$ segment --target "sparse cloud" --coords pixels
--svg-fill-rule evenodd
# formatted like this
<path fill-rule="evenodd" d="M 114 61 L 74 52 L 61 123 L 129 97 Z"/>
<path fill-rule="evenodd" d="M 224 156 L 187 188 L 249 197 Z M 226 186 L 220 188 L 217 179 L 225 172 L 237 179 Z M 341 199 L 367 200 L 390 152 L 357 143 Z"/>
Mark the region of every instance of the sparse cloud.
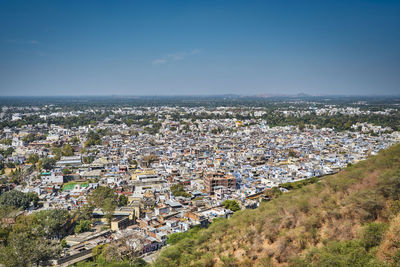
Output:
<path fill-rule="evenodd" d="M 8 40 L 3 41 L 7 43 L 22 44 L 23 46 L 23 44 L 34 45 L 40 45 L 41 43 L 37 40 L 22 40 L 10 39 L 6 39 Z"/>
<path fill-rule="evenodd" d="M 29 40 L 28 43 L 34 45 L 40 45 L 40 42 L 36 40 Z"/>
<path fill-rule="evenodd" d="M 156 59 L 152 61 L 153 66 L 154 65 L 159 65 L 164 64 L 168 61 L 165 59 Z"/>
<path fill-rule="evenodd" d="M 17 51 L 23 51 L 29 53 L 31 53 L 37 56 L 43 56 L 46 54 L 41 50 L 45 49 L 45 48 L 40 41 L 33 39 L 29 39 L 24 40 L 18 39 L 6 39 L 2 41 L 10 46 L 19 50 Z"/>
<path fill-rule="evenodd" d="M 199 49 L 194 49 L 188 52 L 184 52 L 172 53 L 165 56 L 164 57 L 153 60 L 152 63 L 154 65 L 159 65 L 166 64 L 172 61 L 177 61 L 182 60 L 189 56 L 194 55 L 195 55 L 201 52 L 201 50 Z"/>

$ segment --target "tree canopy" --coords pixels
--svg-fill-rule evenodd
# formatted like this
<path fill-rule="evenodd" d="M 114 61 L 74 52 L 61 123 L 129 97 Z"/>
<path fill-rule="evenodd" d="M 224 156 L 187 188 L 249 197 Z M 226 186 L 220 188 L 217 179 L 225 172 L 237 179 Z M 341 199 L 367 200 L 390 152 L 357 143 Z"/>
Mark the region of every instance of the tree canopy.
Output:
<path fill-rule="evenodd" d="M 27 209 L 29 206 L 31 201 L 30 197 L 26 194 L 22 192 L 15 190 L 11 190 L 0 195 L 0 206 L 7 206 L 17 208 Z"/>
<path fill-rule="evenodd" d="M 226 200 L 222 202 L 222 205 L 224 205 L 224 207 L 234 212 L 239 211 L 240 209 L 240 207 L 237 201 L 235 200 Z"/>
<path fill-rule="evenodd" d="M 176 185 L 172 185 L 170 189 L 173 196 L 177 197 L 178 196 L 186 197 L 187 198 L 191 196 L 191 194 L 185 191 L 183 185 L 179 184 L 174 184 Z"/>
<path fill-rule="evenodd" d="M 56 163 L 56 159 L 52 158 L 47 158 L 47 157 L 43 159 L 41 165 L 44 169 L 49 170 L 53 169 Z"/>
<path fill-rule="evenodd" d="M 118 204 L 118 196 L 114 190 L 110 188 L 101 186 L 100 186 L 90 193 L 87 199 L 90 205 L 94 206 L 94 207 L 102 209 L 109 221 L 111 221 L 111 217 L 113 212 L 117 206 Z"/>

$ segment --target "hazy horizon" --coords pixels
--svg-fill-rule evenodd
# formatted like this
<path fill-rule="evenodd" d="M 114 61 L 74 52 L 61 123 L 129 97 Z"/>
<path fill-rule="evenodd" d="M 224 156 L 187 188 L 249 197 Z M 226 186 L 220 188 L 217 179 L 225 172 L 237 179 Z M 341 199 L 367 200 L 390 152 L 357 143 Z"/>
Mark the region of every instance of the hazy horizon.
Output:
<path fill-rule="evenodd" d="M 63 98 L 75 98 L 73 97 L 92 98 L 112 97 L 119 98 L 123 97 L 132 98 L 146 98 L 153 97 L 158 98 L 189 97 L 209 98 L 216 97 L 221 97 L 244 98 L 289 98 L 316 97 L 314 98 L 323 97 L 344 97 L 344 98 L 348 97 L 352 98 L 363 97 L 369 98 L 376 97 L 400 97 L 400 93 L 386 94 L 373 93 L 369 94 L 322 94 L 318 95 L 314 94 L 308 94 L 300 92 L 301 93 L 285 94 L 255 94 L 251 95 L 233 94 L 147 94 L 149 95 L 141 94 L 143 95 L 135 94 L 92 94 L 84 95 L 86 94 L 54 95 L 0 95 L 0 98 Z"/>
<path fill-rule="evenodd" d="M 135 1 L 7 1 L 0 2 L 0 96 L 205 96 L 233 94 L 246 96 L 265 95 L 293 95 L 297 94 L 358 96 L 397 95 L 400 91 L 400 1 L 394 1 L 228 1 L 186 1 L 182 2 L 148 1 L 143 2 Z"/>

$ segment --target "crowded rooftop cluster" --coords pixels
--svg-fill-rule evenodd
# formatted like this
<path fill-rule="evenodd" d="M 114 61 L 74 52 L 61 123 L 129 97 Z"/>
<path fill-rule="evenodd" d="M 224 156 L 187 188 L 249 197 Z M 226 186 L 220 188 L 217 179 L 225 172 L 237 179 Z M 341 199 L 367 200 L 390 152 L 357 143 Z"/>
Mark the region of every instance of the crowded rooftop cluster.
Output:
<path fill-rule="evenodd" d="M 290 184 L 312 181 L 326 175 L 332 174 L 400 141 L 397 104 L 369 105 L 365 102 L 348 104 L 302 101 L 283 101 L 266 106 L 246 107 L 225 105 L 216 107 L 204 106 L 161 105 L 157 106 L 101 105 L 74 106 L 61 104 L 5 105 L 1 107 L 0 158 L 1 164 L 0 205 L 1 219 L 0 251 L 9 265 L 31 263 L 69 265 L 86 260 L 100 253 L 106 257 L 111 249 L 121 258 L 130 257 L 150 261 L 154 252 L 179 238 L 179 234 L 206 226 L 219 218 L 228 218 L 237 210 L 257 208 L 260 203 L 291 190 Z M 29 240 L 35 250 L 22 254 L 16 250 L 14 242 L 22 241 L 21 228 L 32 235 Z M 389 126 L 387 121 L 395 121 Z"/>

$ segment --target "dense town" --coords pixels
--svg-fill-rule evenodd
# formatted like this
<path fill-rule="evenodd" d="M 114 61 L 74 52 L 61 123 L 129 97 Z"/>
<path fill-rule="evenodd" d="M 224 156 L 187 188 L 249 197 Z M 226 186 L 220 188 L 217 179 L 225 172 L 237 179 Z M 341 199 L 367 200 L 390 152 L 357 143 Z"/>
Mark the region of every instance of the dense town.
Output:
<path fill-rule="evenodd" d="M 0 117 L 3 124 L 0 134 L 1 165 L 0 204 L 14 207 L 1 210 L 2 227 L 7 230 L 24 217 L 40 214 L 45 218 L 48 211 L 64 211 L 68 219 L 57 225 L 56 230 L 45 232 L 52 244 L 60 244 L 62 249 L 55 254 L 37 260 L 42 263 L 66 266 L 91 258 L 101 245 L 111 244 L 122 254 L 130 253 L 151 263 L 157 251 L 168 244 L 168 239 L 196 227 L 205 227 L 218 218 L 228 218 L 241 209 L 256 209 L 261 201 L 268 201 L 272 196 L 268 192 L 286 193 L 289 189 L 282 185 L 330 175 L 372 155 L 400 141 L 400 134 L 395 127 L 364 122 L 357 122 L 340 131 L 332 127 L 318 127 L 312 124 L 286 125 L 274 125 L 265 117 L 272 111 L 262 107 L 247 108 L 223 106 L 217 107 L 196 106 L 192 107 L 165 106 L 113 107 L 63 108 L 56 105 L 16 106 L 3 105 Z M 290 103 L 272 112 L 286 116 L 309 116 L 364 115 L 392 116 L 399 113 L 395 105 L 377 110 L 352 106 L 318 105 L 314 103 L 302 103 L 301 109 Z M 97 117 L 87 123 L 74 126 L 56 122 L 58 118 L 81 118 L 82 116 Z M 29 196 L 29 201 L 23 205 L 10 199 Z M 37 122 L 29 123 L 29 118 L 37 118 Z"/>

